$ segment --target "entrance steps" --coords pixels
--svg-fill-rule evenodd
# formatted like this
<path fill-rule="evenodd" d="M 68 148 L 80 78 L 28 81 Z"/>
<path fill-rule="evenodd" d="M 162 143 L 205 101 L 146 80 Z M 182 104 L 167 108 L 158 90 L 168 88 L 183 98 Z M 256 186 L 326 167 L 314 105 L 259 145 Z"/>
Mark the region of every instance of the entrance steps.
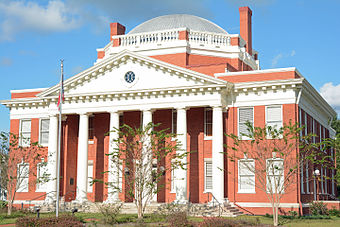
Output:
<path fill-rule="evenodd" d="M 177 204 L 155 203 L 150 203 L 147 207 L 145 213 L 169 213 L 179 211 L 183 211 L 187 212 L 189 216 L 204 216 L 211 217 L 215 216 L 234 217 L 238 216 L 243 214 L 238 208 L 232 205 L 228 200 L 223 203 L 216 204 L 210 203 L 201 204 L 197 203 Z M 59 205 L 59 212 L 71 212 L 76 208 L 78 212 L 95 213 L 100 212 L 99 207 L 104 203 L 98 202 L 94 203 L 92 202 L 88 202 L 78 203 L 74 201 L 68 202 L 61 201 Z M 128 214 L 137 214 L 137 208 L 134 203 L 123 203 L 121 213 Z M 42 203 L 35 206 L 40 208 L 40 212 L 55 212 L 55 203 L 50 204 Z"/>

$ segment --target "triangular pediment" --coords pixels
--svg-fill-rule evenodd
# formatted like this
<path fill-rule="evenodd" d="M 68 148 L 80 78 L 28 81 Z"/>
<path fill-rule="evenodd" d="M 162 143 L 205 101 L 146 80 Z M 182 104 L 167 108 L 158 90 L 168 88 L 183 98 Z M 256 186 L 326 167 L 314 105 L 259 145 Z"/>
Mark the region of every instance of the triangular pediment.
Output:
<path fill-rule="evenodd" d="M 116 55 L 102 61 L 90 68 L 70 78 L 64 82 L 64 86 L 65 96 L 81 94 L 109 93 L 135 91 L 154 90 L 152 89 L 163 90 L 184 87 L 191 87 L 209 85 L 218 85 L 227 84 L 227 82 L 204 74 L 199 73 L 180 67 L 176 66 L 148 57 L 127 51 L 124 51 Z M 41 97 L 56 96 L 59 92 L 59 84 L 44 91 L 37 96 Z"/>

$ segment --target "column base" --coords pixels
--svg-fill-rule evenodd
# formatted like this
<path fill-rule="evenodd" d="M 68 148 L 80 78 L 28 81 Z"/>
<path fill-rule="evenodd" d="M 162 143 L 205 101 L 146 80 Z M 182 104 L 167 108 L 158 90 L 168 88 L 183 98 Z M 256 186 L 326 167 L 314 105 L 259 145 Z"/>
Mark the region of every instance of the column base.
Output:
<path fill-rule="evenodd" d="M 118 198 L 109 198 L 102 203 L 106 204 L 110 204 L 121 203 L 123 202 Z"/>
<path fill-rule="evenodd" d="M 189 203 L 189 201 L 187 200 L 176 200 L 172 203 L 177 204 L 184 205 Z"/>

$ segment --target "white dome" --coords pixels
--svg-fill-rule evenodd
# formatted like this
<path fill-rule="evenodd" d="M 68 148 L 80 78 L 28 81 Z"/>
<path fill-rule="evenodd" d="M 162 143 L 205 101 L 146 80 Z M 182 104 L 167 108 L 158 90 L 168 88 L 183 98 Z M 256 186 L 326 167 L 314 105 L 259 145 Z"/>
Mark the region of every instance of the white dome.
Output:
<path fill-rule="evenodd" d="M 207 32 L 220 33 L 227 34 L 227 32 L 223 29 L 217 25 L 203 18 L 196 16 L 184 14 L 175 14 L 169 15 L 161 16 L 151 19 L 139 25 L 130 31 L 128 34 L 132 34 L 150 32 L 163 30 L 167 30 L 181 28 L 188 28 L 195 31 Z"/>

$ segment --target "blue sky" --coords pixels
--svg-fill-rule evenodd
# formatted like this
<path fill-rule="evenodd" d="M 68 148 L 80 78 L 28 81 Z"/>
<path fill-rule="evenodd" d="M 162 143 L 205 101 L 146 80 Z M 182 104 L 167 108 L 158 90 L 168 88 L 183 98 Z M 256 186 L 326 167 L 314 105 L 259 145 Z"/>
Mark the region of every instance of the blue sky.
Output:
<path fill-rule="evenodd" d="M 287 0 L 283 1 L 275 0 L 161 0 L 56 0 L 52 1 L 44 0 L 38 1 L 28 0 L 16 1 L 0 0 L 0 100 L 10 99 L 10 90 L 48 87 L 58 83 L 59 77 L 60 59 L 65 59 L 65 77 L 67 78 L 93 65 L 96 58 L 96 48 L 104 47 L 109 42 L 109 22 L 119 22 L 127 27 L 127 32 L 144 21 L 160 15 L 183 13 L 197 15 L 212 21 L 220 26 L 230 33 L 239 33 L 239 16 L 238 7 L 248 5 L 253 11 L 253 48 L 259 51 L 260 64 L 262 69 L 285 67 L 296 67 L 316 89 L 320 91 L 333 107 L 340 113 L 340 82 L 339 63 L 340 47 L 339 43 L 340 31 L 340 0 Z M 0 130 L 9 130 L 9 110 L 1 105 L 0 110 Z"/>

